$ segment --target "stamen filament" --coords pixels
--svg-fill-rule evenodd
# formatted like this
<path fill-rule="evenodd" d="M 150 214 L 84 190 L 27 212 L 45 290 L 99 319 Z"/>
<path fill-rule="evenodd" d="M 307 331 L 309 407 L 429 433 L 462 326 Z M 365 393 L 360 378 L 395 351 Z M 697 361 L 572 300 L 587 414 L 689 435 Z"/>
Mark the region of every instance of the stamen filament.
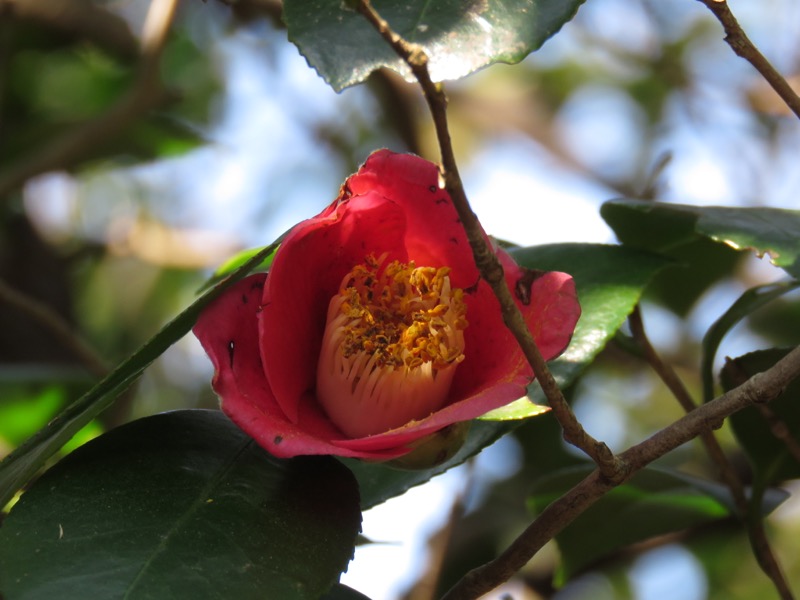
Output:
<path fill-rule="evenodd" d="M 344 277 L 339 292 L 330 302 L 317 375 L 317 397 L 333 422 L 348 436 L 361 437 L 383 432 L 427 416 L 445 404 L 457 365 L 464 359 L 464 329 L 467 325 L 462 289 L 451 289 L 448 268 L 419 267 L 394 261 L 384 266 L 385 256 L 376 259 L 370 256 L 364 263 L 356 266 Z"/>

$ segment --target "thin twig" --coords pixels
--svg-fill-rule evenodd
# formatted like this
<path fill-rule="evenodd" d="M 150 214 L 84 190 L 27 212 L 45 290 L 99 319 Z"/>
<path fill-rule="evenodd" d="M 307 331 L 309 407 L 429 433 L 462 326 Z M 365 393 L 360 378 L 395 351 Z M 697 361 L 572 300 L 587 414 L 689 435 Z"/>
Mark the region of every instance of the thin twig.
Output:
<path fill-rule="evenodd" d="M 554 415 L 561 425 L 566 440 L 581 449 L 595 461 L 605 477 L 613 482 L 625 476 L 625 467 L 604 443 L 596 440 L 583 429 L 563 395 L 540 352 L 506 283 L 502 266 L 483 233 L 477 218 L 470 208 L 457 168 L 446 116 L 447 99 L 441 86 L 433 83 L 428 70 L 428 58 L 422 46 L 409 43 L 391 29 L 386 21 L 373 9 L 369 0 L 360 0 L 357 8 L 406 63 L 420 84 L 432 115 L 440 150 L 444 182 L 464 228 L 473 253 L 476 265 L 483 279 L 490 285 L 500 304 L 504 323 L 517 340 L 547 398 Z"/>
<path fill-rule="evenodd" d="M 0 278 L 0 303 L 4 303 L 16 309 L 29 317 L 46 329 L 59 343 L 76 357 L 88 372 L 95 376 L 102 377 L 106 375 L 108 370 L 104 362 L 84 340 L 77 335 L 66 321 L 48 306 L 29 296 L 12 288 Z"/>
<path fill-rule="evenodd" d="M 639 306 L 637 306 L 629 317 L 629 322 L 632 335 L 642 350 L 644 357 L 653 369 L 687 413 L 696 409 L 697 405 L 673 368 L 662 360 L 650 342 L 645 332 Z M 722 479 L 730 490 L 740 517 L 744 518 L 748 510 L 748 506 L 743 486 L 741 482 L 712 431 L 704 431 L 700 436 L 708 454 L 719 470 Z"/>
<path fill-rule="evenodd" d="M 626 477 L 630 477 L 650 463 L 698 436 L 701 432 L 713 429 L 728 416 L 748 406 L 767 403 L 776 398 L 791 381 L 800 375 L 800 347 L 797 347 L 767 371 L 755 375 L 743 384 L 710 402 L 705 403 L 644 441 L 618 455 L 629 467 Z M 442 600 L 472 600 L 492 590 L 506 581 L 529 561 L 544 545 L 597 500 L 615 486 L 596 470 L 581 482 L 546 507 L 529 527 L 499 556 L 490 562 L 469 572 L 444 596 Z"/>
<path fill-rule="evenodd" d="M 25 157 L 0 174 L 0 198 L 6 196 L 30 178 L 48 171 L 72 167 L 101 145 L 116 137 L 136 119 L 171 98 L 172 94 L 164 90 L 159 77 L 159 63 L 169 29 L 179 0 L 152 0 L 143 30 L 139 71 L 136 81 L 122 97 L 104 113 L 69 130 L 34 153 Z"/>
<path fill-rule="evenodd" d="M 737 55 L 745 59 L 754 67 L 794 113 L 800 119 L 800 99 L 783 76 L 777 71 L 751 41 L 742 29 L 725 0 L 699 0 L 715 15 L 722 25 L 726 35 L 725 40 Z"/>
<path fill-rule="evenodd" d="M 789 600 L 793 598 L 787 581 L 769 543 L 760 513 L 760 502 L 755 505 L 747 500 L 743 484 L 727 458 L 712 430 L 701 431 L 699 436 L 713 462 L 717 465 L 722 479 L 730 491 L 740 518 L 746 525 L 752 549 L 758 563 L 766 575 L 770 579 L 783 600 Z M 673 368 L 662 360 L 650 342 L 645 332 L 639 306 L 637 305 L 629 319 L 632 335 L 641 348 L 646 359 L 687 413 L 691 412 L 698 407 Z M 772 412 L 766 405 L 758 405 L 759 410 Z"/>

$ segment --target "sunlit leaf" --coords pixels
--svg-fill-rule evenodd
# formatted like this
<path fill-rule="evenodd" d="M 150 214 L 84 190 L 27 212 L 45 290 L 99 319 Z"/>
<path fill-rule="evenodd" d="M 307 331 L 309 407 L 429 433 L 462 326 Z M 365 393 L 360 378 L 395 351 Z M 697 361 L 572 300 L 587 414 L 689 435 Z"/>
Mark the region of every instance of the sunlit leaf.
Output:
<path fill-rule="evenodd" d="M 248 598 L 317 599 L 334 583 L 351 558 L 360 525 L 357 486 L 351 474 L 329 456 L 281 460 L 271 457 L 219 411 L 188 410 L 162 414 L 132 422 L 84 445 L 43 475 L 21 498 L 0 528 L 0 568 L 5 598 L 80 600 L 87 598 L 199 598 L 212 599 Z"/>
<path fill-rule="evenodd" d="M 676 532 L 731 516 L 733 503 L 727 488 L 712 481 L 695 478 L 676 471 L 651 467 L 640 472 L 628 482 L 613 489 L 568 525 L 556 538 L 562 559 L 561 579 L 569 579 L 596 561 L 632 544 L 665 534 Z M 551 502 L 562 495 L 589 474 L 593 468 L 589 466 L 566 469 L 536 481 L 529 503 L 534 512 L 539 513 Z M 770 512 L 789 495 L 781 490 L 770 490 L 766 496 L 763 511 Z"/>
<path fill-rule="evenodd" d="M 571 274 L 575 280 L 582 313 L 569 347 L 561 356 L 550 362 L 550 367 L 559 385 L 565 386 L 572 382 L 606 345 L 625 321 L 636 305 L 649 282 L 660 270 L 671 263 L 664 258 L 624 247 L 595 244 L 554 244 L 514 250 L 510 253 L 524 267 L 553 271 L 563 271 Z M 544 403 L 545 399 L 540 387 L 535 382 L 531 389 L 530 396 L 535 403 Z"/>
<path fill-rule="evenodd" d="M 494 62 L 516 63 L 538 48 L 572 18 L 584 0 L 494 0 L 490 2 L 465 2 L 461 0 L 413 0 L 402 2 L 391 0 L 373 0 L 372 5 L 397 33 L 410 42 L 421 45 L 429 56 L 429 68 L 434 81 L 458 79 Z M 283 17 L 287 25 L 290 40 L 296 44 L 309 63 L 337 91 L 365 80 L 370 73 L 381 67 L 388 67 L 410 78 L 410 71 L 363 16 L 350 7 L 353 3 L 340 0 L 285 0 Z"/>
<path fill-rule="evenodd" d="M 480 419 L 490 421 L 500 421 L 524 419 L 547 413 L 548 408 L 544 406 L 536 404 L 527 397 L 523 397 L 518 400 L 497 409 L 491 411 L 481 416 Z"/>
<path fill-rule="evenodd" d="M 255 256 L 263 251 L 264 247 L 242 250 L 219 266 L 214 272 L 207 282 L 202 286 L 201 291 L 211 288 Z M 274 246 L 274 249 L 261 260 L 261 262 L 252 268 L 250 272 L 261 272 L 268 271 L 271 265 L 279 246 Z M 288 232 L 284 232 L 275 242 L 281 242 Z"/>
<path fill-rule="evenodd" d="M 230 284 L 242 278 L 274 250 L 277 244 L 271 244 L 253 257 L 216 286 L 205 293 L 161 330 L 88 392 L 70 405 L 43 428 L 0 462 L 0 506 L 4 505 L 42 466 L 45 462 L 79 430 L 112 404 L 119 394 L 135 381 L 148 366 L 174 343 L 190 331 L 200 312 Z"/>

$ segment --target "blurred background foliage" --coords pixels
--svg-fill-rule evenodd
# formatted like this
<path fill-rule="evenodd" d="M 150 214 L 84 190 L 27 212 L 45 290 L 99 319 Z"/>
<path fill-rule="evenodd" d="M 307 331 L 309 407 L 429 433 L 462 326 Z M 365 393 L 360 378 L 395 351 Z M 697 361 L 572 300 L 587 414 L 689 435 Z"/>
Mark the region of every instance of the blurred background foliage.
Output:
<path fill-rule="evenodd" d="M 74 133 L 101 120 L 139 86 L 139 35 L 147 5 L 143 0 L 0 0 L 0 456 L 38 429 L 108 369 L 137 348 L 192 299 L 212 270 L 237 250 L 268 243 L 293 223 L 322 209 L 372 149 L 385 146 L 437 158 L 435 140 L 419 90 L 388 71 L 374 74 L 366 84 L 335 94 L 321 82 L 285 38 L 278 0 L 184 2 L 160 65 L 160 82 L 142 90 L 132 110 L 89 144 L 75 142 Z M 725 46 L 719 25 L 699 3 L 686 0 L 588 0 L 572 23 L 519 66 L 494 66 L 448 86 L 451 124 L 468 191 L 483 222 L 515 221 L 515 227 L 487 227 L 491 233 L 524 246 L 551 241 L 614 241 L 598 217 L 600 202 L 618 196 L 697 204 L 795 207 L 800 174 L 796 167 L 800 128 L 750 67 Z M 769 598 L 771 586 L 758 571 L 739 525 L 723 521 L 633 546 L 593 566 L 557 593 L 557 598 Z M 514 432 L 514 451 L 502 456 L 516 467 L 513 475 L 471 492 L 463 522 L 448 522 L 431 538 L 429 559 L 417 574 L 419 586 L 406 581 L 407 599 L 433 598 L 426 576 L 445 589 L 467 568 L 494 557 L 531 518 L 524 501 L 537 477 L 581 459 L 563 445 L 553 419 L 534 419 Z M 699 343 L 706 329 L 744 289 L 783 276 L 766 262 L 706 241 L 689 240 L 696 246 L 663 249 L 679 262 L 650 286 L 643 313 L 653 342 L 699 399 Z M 679 407 L 627 342 L 624 331 L 569 393 L 580 419 L 593 435 L 622 450 L 682 415 Z M 166 353 L 122 400 L 74 441 L 72 446 L 124 421 L 169 409 L 217 406 L 209 385 L 210 367 L 195 341 L 187 337 Z M 754 42 L 785 76 L 800 75 L 800 5 L 789 0 L 731 0 L 731 7 Z M 800 334 L 800 301 L 795 293 L 768 305 L 730 335 L 719 355 L 796 343 Z M 790 580 L 800 585 L 800 522 L 797 503 L 789 502 L 767 524 Z M 553 597 L 556 548 L 552 544 L 520 574 L 518 598 Z M 693 582 L 681 595 L 648 595 L 641 575 L 654 565 L 686 565 Z M 664 464 L 714 478 L 715 471 L 697 443 L 666 456 Z M 718 435 L 746 482 L 750 468 L 726 427 Z M 523 178 L 540 178 L 545 191 L 532 198 Z M 559 204 L 564 191 L 582 202 L 583 212 Z M 492 172 L 520 174 L 499 189 Z M 64 323 L 73 334 L 58 335 Z"/>

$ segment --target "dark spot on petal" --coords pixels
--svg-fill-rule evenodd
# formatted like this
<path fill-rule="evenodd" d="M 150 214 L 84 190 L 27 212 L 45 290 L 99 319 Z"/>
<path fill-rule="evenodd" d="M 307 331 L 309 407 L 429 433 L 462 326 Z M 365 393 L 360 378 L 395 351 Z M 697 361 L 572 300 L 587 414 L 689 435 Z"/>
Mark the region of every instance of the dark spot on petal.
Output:
<path fill-rule="evenodd" d="M 464 288 L 464 292 L 468 294 L 472 294 L 476 292 L 478 288 L 481 279 L 479 275 L 476 281 L 473 285 L 472 285 L 466 288 Z"/>
<path fill-rule="evenodd" d="M 229 363 L 229 367 L 233 369 L 234 349 L 234 342 L 232 339 L 228 344 Z"/>
<path fill-rule="evenodd" d="M 447 203 L 447 199 L 445 198 L 440 198 L 435 201 L 436 204 L 445 204 Z"/>
<path fill-rule="evenodd" d="M 531 288 L 534 281 L 547 273 L 543 270 L 522 268 L 523 274 L 516 282 L 514 288 L 514 292 L 516 296 L 523 305 L 529 305 L 531 301 Z"/>
<path fill-rule="evenodd" d="M 437 191 L 438 187 L 435 185 L 430 185 L 429 188 L 428 188 L 431 193 L 435 193 Z"/>
<path fill-rule="evenodd" d="M 264 284 L 264 280 L 259 280 L 261 281 L 256 281 L 251 284 L 250 290 L 263 290 Z"/>
<path fill-rule="evenodd" d="M 451 237 L 450 236 L 449 241 L 455 244 L 458 244 L 458 239 L 455 237 Z"/>
<path fill-rule="evenodd" d="M 242 295 L 241 297 L 243 304 L 247 304 L 248 303 L 248 299 L 247 295 L 243 294 Z"/>
<path fill-rule="evenodd" d="M 283 437 L 278 435 L 273 439 L 273 443 L 276 445 L 278 445 L 283 442 Z"/>

